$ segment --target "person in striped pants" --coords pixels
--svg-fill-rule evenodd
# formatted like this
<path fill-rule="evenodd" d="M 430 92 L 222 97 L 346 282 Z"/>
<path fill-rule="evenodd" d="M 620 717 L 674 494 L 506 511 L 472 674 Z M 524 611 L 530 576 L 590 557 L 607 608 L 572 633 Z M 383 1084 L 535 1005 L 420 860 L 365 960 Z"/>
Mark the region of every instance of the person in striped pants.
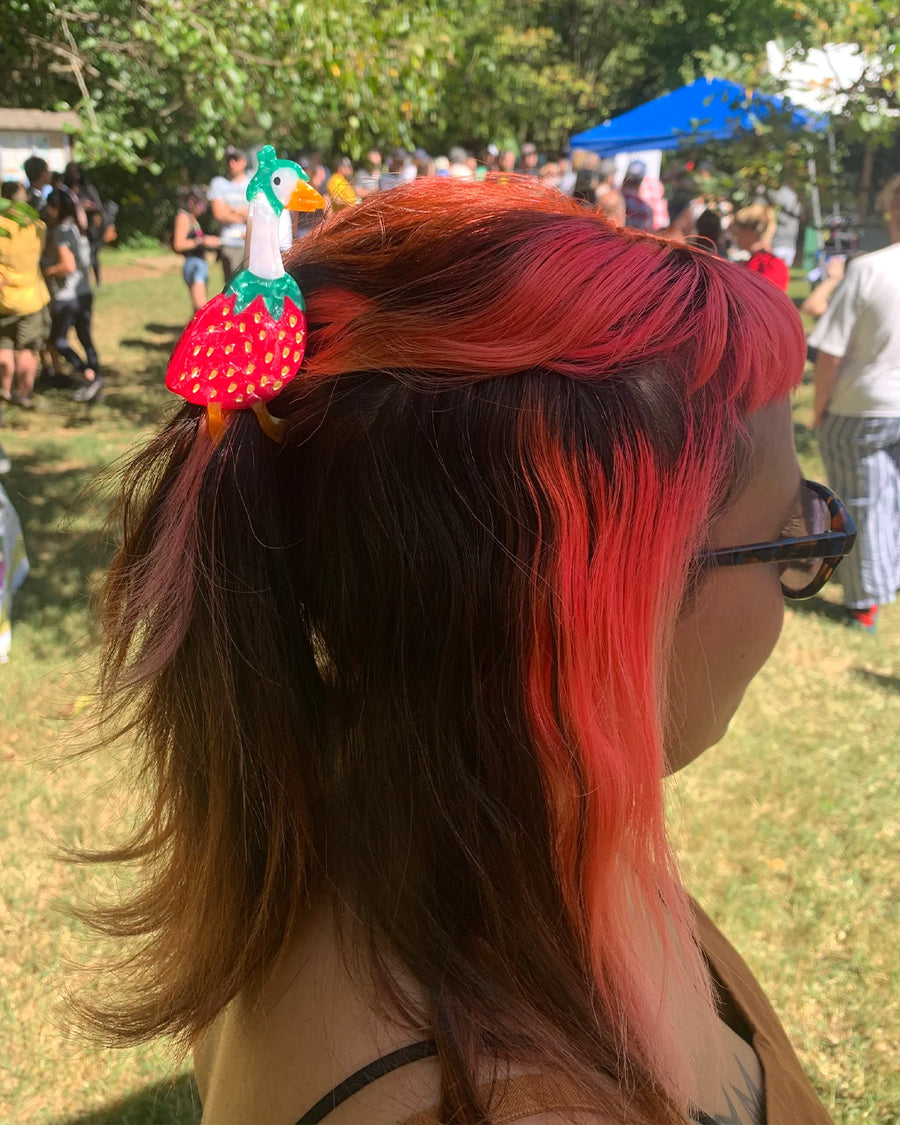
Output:
<path fill-rule="evenodd" d="M 822 455 L 830 483 L 850 509 L 859 531 L 855 552 L 845 560 L 840 573 L 850 623 L 872 632 L 876 627 L 878 607 L 894 600 L 900 583 L 900 176 L 895 176 L 883 191 L 879 201 L 888 215 L 892 245 L 855 260 L 825 313 L 809 337 L 809 343 L 818 349 L 815 377 L 814 416 Z"/>

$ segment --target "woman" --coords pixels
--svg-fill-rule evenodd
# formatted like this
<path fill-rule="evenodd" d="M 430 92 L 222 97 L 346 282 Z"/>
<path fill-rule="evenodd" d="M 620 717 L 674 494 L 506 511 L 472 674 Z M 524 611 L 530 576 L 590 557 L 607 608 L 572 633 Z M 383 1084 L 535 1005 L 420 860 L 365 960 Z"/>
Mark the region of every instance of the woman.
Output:
<path fill-rule="evenodd" d="M 746 263 L 749 269 L 763 277 L 786 293 L 790 280 L 789 271 L 785 261 L 771 252 L 772 237 L 776 226 L 774 209 L 762 203 L 755 203 L 738 210 L 729 228 L 738 249 L 750 254 Z"/>
<path fill-rule="evenodd" d="M 193 185 L 179 192 L 179 207 L 174 220 L 172 239 L 172 250 L 184 256 L 183 278 L 189 290 L 193 309 L 195 313 L 206 304 L 209 273 L 206 251 L 220 248 L 221 240 L 216 236 L 206 234 L 199 225 L 199 219 L 207 210 L 207 195 L 201 187 Z"/>
<path fill-rule="evenodd" d="M 712 256 L 616 229 L 574 202 L 526 183 L 473 185 L 433 180 L 376 195 L 336 217 L 294 249 L 288 263 L 308 302 L 309 348 L 299 375 L 271 405 L 287 427 L 281 446 L 266 438 L 251 413 L 232 412 L 221 444 L 212 444 L 201 407 L 185 406 L 130 468 L 124 494 L 124 540 L 106 587 L 104 690 L 110 720 L 140 732 L 155 789 L 145 825 L 115 857 L 147 863 L 141 894 L 100 920 L 112 933 L 144 936 L 124 1001 L 93 1013 L 106 1034 L 127 1041 L 168 1030 L 194 1042 L 207 1123 L 511 1121 L 682 1122 L 735 1108 L 736 1121 L 758 1121 L 763 1065 L 769 1121 L 828 1122 L 770 1010 L 713 926 L 686 901 L 665 838 L 662 778 L 716 741 L 781 631 L 783 592 L 816 589 L 847 536 L 826 534 L 819 492 L 800 483 L 787 396 L 801 374 L 805 344 L 796 311 L 774 288 Z M 788 570 L 760 563 L 788 552 L 805 557 Z M 694 943 L 698 928 L 716 977 Z M 769 553 L 740 548 L 771 540 Z M 791 549 L 782 537 L 810 533 Z"/>
<path fill-rule="evenodd" d="M 93 295 L 89 281 L 90 249 L 87 239 L 78 228 L 75 202 L 67 191 L 55 188 L 48 197 L 43 213 L 49 231 L 43 268 L 50 290 L 51 342 L 58 356 L 65 358 L 82 377 L 82 384 L 72 393 L 75 401 L 92 401 L 99 395 L 105 382 L 99 372 L 99 361 L 92 335 Z M 73 327 L 85 353 L 83 357 L 69 344 L 68 335 Z"/>
<path fill-rule="evenodd" d="M 98 190 L 90 183 L 82 166 L 76 162 L 71 162 L 66 165 L 63 178 L 64 186 L 76 203 L 78 225 L 87 238 L 90 246 L 90 260 L 94 273 L 96 286 L 100 286 L 99 251 L 103 244 L 107 224 L 104 215 L 102 202 Z"/>
<path fill-rule="evenodd" d="M 696 233 L 684 240 L 691 246 L 707 250 L 722 258 L 727 257 L 726 242 L 721 217 L 717 211 L 707 208 L 698 217 L 696 223 Z"/>

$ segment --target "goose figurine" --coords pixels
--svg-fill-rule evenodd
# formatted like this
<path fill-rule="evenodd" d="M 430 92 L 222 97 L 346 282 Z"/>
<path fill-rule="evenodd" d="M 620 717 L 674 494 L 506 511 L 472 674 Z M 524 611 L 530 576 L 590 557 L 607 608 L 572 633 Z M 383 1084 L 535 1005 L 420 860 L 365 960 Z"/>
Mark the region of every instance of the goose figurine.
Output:
<path fill-rule="evenodd" d="M 266 146 L 258 153 L 258 168 L 247 187 L 248 213 L 248 267 L 237 274 L 224 292 L 208 301 L 194 316 L 178 341 L 167 368 L 166 386 L 187 401 L 206 406 L 209 433 L 217 443 L 224 433 L 228 410 L 253 409 L 264 432 L 280 441 L 282 423 L 271 415 L 266 406 L 296 375 L 305 353 L 306 333 L 305 303 L 296 281 L 284 271 L 281 254 L 281 239 L 286 211 L 313 211 L 325 206 L 323 197 L 310 186 L 308 176 L 296 162 L 278 159 L 273 146 Z"/>

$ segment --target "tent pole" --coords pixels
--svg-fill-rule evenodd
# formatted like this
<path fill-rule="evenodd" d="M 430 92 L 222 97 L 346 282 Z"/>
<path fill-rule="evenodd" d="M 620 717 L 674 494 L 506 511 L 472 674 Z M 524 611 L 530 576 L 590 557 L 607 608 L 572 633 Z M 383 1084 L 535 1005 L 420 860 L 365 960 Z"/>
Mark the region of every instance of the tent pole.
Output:
<path fill-rule="evenodd" d="M 833 207 L 833 212 L 835 216 L 840 215 L 841 211 L 841 206 L 837 191 L 837 177 L 836 142 L 833 128 L 829 126 L 827 132 L 827 136 L 829 159 L 829 171 L 832 179 Z"/>
<path fill-rule="evenodd" d="M 813 220 L 819 251 L 824 248 L 824 236 L 819 189 L 817 179 L 817 165 L 814 157 L 810 156 L 807 162 L 808 173 L 811 186 L 810 191 L 810 196 Z"/>

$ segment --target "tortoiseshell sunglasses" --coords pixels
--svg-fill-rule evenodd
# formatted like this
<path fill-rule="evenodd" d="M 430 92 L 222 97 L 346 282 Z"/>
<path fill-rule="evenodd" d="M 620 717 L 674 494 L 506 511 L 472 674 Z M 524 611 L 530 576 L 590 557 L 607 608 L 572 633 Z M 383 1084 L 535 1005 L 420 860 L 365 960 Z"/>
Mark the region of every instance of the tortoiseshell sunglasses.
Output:
<path fill-rule="evenodd" d="M 857 531 L 848 509 L 834 492 L 821 483 L 803 480 L 803 522 L 808 530 L 805 536 L 730 548 L 720 548 L 703 552 L 700 562 L 713 566 L 739 566 L 754 563 L 779 563 L 782 593 L 790 600 L 802 600 L 814 596 L 833 575 L 842 558 L 850 553 L 854 545 Z"/>

